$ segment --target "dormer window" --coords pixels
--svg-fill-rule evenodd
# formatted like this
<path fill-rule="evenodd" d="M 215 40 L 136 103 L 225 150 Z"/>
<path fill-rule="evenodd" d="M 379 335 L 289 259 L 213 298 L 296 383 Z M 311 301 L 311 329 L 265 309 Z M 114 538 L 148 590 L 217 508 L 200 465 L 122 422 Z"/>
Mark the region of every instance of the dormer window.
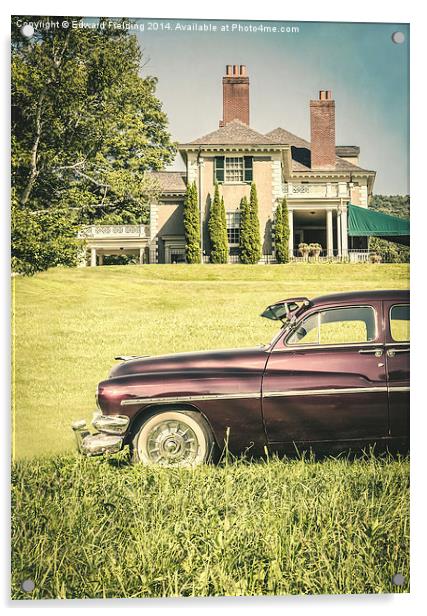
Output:
<path fill-rule="evenodd" d="M 215 157 L 214 166 L 214 180 L 218 183 L 232 184 L 247 183 L 251 183 L 253 178 L 253 158 L 250 156 L 221 156 L 219 157 Z"/>

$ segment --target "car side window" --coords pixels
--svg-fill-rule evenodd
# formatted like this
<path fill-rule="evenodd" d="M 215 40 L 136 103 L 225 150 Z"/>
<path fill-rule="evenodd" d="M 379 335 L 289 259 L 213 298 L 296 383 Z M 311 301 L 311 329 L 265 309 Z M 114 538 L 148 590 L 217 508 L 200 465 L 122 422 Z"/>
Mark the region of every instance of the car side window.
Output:
<path fill-rule="evenodd" d="M 329 309 L 309 315 L 298 324 L 296 329 L 286 341 L 287 345 L 317 344 L 322 345 L 356 343 L 363 343 L 375 340 L 376 336 L 376 328 L 375 313 L 372 307 L 365 306 L 363 307 L 350 307 Z"/>
<path fill-rule="evenodd" d="M 390 331 L 392 339 L 397 342 L 406 342 L 410 340 L 410 313 L 409 304 L 405 304 L 401 305 L 395 305 L 390 308 Z"/>

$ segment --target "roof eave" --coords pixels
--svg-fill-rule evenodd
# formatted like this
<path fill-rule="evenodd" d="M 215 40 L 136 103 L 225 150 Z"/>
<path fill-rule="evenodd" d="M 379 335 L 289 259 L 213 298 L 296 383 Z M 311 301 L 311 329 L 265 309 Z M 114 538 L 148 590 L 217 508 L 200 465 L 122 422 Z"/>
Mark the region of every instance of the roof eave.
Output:
<path fill-rule="evenodd" d="M 262 150 L 279 151 L 288 150 L 291 146 L 279 144 L 235 144 L 182 144 L 178 145 L 178 152 L 201 151 L 225 151 L 248 150 Z"/>
<path fill-rule="evenodd" d="M 368 181 L 368 195 L 371 195 L 373 191 L 373 187 L 376 177 L 376 173 L 375 171 L 371 171 L 369 172 Z"/>
<path fill-rule="evenodd" d="M 371 177 L 375 178 L 376 172 L 371 170 L 359 169 L 342 169 L 320 170 L 314 170 L 309 169 L 305 170 L 292 170 L 292 177 L 303 176 L 317 176 L 321 177 L 326 176 L 346 176 L 350 175 L 355 176 Z"/>
<path fill-rule="evenodd" d="M 182 189 L 178 190 L 171 191 L 165 190 L 161 190 L 160 193 L 162 197 L 169 197 L 184 196 L 186 193 L 186 189 Z"/>

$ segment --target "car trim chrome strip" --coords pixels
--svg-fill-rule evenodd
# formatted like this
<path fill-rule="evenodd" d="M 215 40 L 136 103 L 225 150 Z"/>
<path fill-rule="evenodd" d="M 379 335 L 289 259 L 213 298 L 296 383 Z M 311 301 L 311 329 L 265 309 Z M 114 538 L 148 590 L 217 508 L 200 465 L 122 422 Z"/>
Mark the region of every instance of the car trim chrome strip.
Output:
<path fill-rule="evenodd" d="M 344 348 L 355 349 L 362 347 L 364 348 L 369 347 L 374 347 L 383 346 L 383 343 L 381 341 L 377 342 L 347 343 L 337 344 L 316 344 L 298 345 L 296 344 L 292 346 L 283 346 L 283 348 L 275 348 L 270 352 L 295 352 L 300 350 L 302 351 L 332 349 L 340 349 Z"/>
<path fill-rule="evenodd" d="M 125 399 L 121 401 L 121 405 L 124 406 L 138 404 L 148 404 L 156 402 L 164 403 L 165 402 L 176 402 L 199 401 L 219 400 L 224 399 L 224 400 L 239 399 L 252 399 L 260 398 L 261 394 L 258 392 L 248 392 L 246 393 L 241 393 L 233 394 L 229 393 L 223 394 L 207 394 L 195 395 L 181 396 L 161 397 L 145 398 Z"/>
<path fill-rule="evenodd" d="M 272 397 L 285 397 L 314 395 L 324 395 L 368 393 L 384 393 L 388 391 L 410 391 L 410 386 L 379 386 L 377 387 L 366 387 L 344 388 L 335 388 L 304 390 L 293 390 L 273 392 L 267 392 L 263 394 L 263 398 Z"/>
<path fill-rule="evenodd" d="M 334 349 L 356 349 L 361 347 L 368 348 L 386 346 L 407 346 L 409 351 L 410 343 L 408 342 L 389 342 L 385 343 L 381 342 L 350 343 L 323 345 L 322 344 L 306 345 L 283 346 L 283 348 L 274 347 L 270 353 L 279 353 L 284 352 L 293 353 L 297 351 L 325 350 Z"/>
<path fill-rule="evenodd" d="M 305 396 L 328 395 L 362 393 L 383 393 L 388 391 L 387 387 L 379 386 L 381 387 L 368 387 L 346 388 L 310 389 L 312 390 L 294 390 L 271 392 L 267 392 L 263 394 L 263 397 L 282 397 Z"/>
<path fill-rule="evenodd" d="M 262 394 L 262 398 L 279 397 L 307 396 L 316 395 L 325 395 L 367 393 L 384 393 L 388 391 L 398 392 L 399 391 L 409 391 L 411 388 L 404 386 L 380 386 L 378 387 L 335 388 L 322 389 L 300 390 L 292 390 L 272 392 L 267 392 Z M 225 400 L 242 399 L 257 399 L 261 398 L 261 394 L 257 392 L 250 393 L 226 394 L 212 394 L 185 396 L 160 397 L 127 399 L 121 401 L 121 406 L 126 406 L 138 404 L 167 403 L 173 403 L 197 401 Z"/>

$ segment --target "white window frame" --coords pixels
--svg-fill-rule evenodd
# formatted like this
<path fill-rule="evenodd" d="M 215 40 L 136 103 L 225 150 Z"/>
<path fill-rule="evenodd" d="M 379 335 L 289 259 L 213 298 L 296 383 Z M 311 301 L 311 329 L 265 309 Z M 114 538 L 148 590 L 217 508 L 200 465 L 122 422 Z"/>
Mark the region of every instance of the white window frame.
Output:
<path fill-rule="evenodd" d="M 224 183 L 229 184 L 244 184 L 245 169 L 244 156 L 224 156 Z M 230 166 L 234 164 L 234 167 Z"/>
<path fill-rule="evenodd" d="M 232 211 L 226 211 L 226 222 L 227 236 L 229 239 L 229 230 L 236 230 L 240 231 L 240 211 L 236 210 Z M 232 242 L 228 241 L 229 246 L 233 246 L 234 247 L 239 245 L 239 241 L 237 242 Z M 240 233 L 239 236 L 240 238 Z"/>

